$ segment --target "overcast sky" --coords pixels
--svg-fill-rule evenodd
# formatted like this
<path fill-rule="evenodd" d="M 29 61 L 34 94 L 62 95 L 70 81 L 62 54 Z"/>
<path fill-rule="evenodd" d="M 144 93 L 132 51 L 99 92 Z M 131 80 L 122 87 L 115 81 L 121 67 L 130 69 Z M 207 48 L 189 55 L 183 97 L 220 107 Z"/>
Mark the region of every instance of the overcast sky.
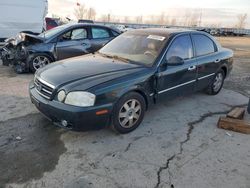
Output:
<path fill-rule="evenodd" d="M 73 13 L 75 7 L 76 9 L 76 3 L 85 4 L 86 6 L 95 8 L 98 15 L 106 14 L 111 13 L 111 15 L 124 16 L 136 16 L 159 15 L 164 11 L 168 16 L 173 17 L 180 19 L 185 16 L 185 12 L 190 11 L 196 10 L 198 12 L 202 12 L 202 24 L 205 25 L 218 24 L 229 27 L 235 25 L 237 21 L 237 15 L 244 13 L 249 13 L 247 21 L 247 28 L 250 28 L 250 0 L 210 0 L 206 1 L 196 0 L 121 0 L 123 1 L 115 0 L 52 0 L 48 0 L 49 6 L 49 14 L 55 14 L 66 17 L 67 16 L 74 18 Z"/>

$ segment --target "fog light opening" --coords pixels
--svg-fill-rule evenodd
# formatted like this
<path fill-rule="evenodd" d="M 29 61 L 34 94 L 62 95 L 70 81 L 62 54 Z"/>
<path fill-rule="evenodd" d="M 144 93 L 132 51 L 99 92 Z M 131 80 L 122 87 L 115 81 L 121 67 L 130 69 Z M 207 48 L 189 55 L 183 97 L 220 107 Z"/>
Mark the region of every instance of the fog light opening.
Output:
<path fill-rule="evenodd" d="M 66 120 L 62 120 L 61 122 L 62 126 L 67 127 L 68 126 L 68 122 Z"/>

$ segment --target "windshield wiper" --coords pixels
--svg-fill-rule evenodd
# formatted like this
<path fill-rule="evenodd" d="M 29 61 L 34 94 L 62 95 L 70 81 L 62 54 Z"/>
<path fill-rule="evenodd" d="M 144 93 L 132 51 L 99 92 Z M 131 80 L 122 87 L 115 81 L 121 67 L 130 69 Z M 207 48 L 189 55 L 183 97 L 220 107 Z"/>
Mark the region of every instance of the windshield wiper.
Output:
<path fill-rule="evenodd" d="M 102 52 L 94 52 L 101 55 L 102 56 L 109 58 L 113 58 L 113 56 L 101 53 Z"/>
<path fill-rule="evenodd" d="M 126 63 L 134 64 L 138 65 L 145 66 L 144 64 L 136 61 L 134 61 L 130 59 L 122 57 L 116 55 L 112 55 L 106 54 L 99 52 L 95 52 L 101 55 L 102 56 L 112 59 L 114 59 L 122 61 Z"/>
<path fill-rule="evenodd" d="M 113 59 L 120 60 L 127 63 L 131 62 L 132 61 L 126 58 L 121 57 L 119 56 L 115 55 L 111 57 L 113 57 Z"/>
<path fill-rule="evenodd" d="M 121 57 L 116 55 L 110 55 L 98 52 L 97 53 L 108 58 L 117 59 L 115 60 L 120 60 L 127 63 L 131 62 L 131 60 L 126 58 Z"/>

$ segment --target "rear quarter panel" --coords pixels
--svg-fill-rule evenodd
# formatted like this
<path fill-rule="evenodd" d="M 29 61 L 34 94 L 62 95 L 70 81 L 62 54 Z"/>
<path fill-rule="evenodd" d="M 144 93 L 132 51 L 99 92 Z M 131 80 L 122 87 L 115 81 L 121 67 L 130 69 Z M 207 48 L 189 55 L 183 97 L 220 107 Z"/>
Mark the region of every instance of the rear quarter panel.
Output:
<path fill-rule="evenodd" d="M 226 70 L 226 76 L 228 76 L 232 70 L 233 68 L 233 55 L 234 55 L 232 50 L 225 48 L 221 48 L 219 52 L 219 57 L 221 60 L 220 65 L 218 69 L 221 69 Z"/>

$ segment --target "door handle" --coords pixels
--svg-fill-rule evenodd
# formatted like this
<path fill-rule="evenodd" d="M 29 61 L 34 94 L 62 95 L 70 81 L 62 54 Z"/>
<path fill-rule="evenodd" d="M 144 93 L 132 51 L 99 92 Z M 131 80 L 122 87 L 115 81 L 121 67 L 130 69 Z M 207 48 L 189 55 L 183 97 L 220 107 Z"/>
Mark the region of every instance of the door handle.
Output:
<path fill-rule="evenodd" d="M 219 63 L 220 61 L 220 59 L 217 59 L 213 62 L 215 63 Z"/>
<path fill-rule="evenodd" d="M 191 71 L 196 69 L 196 66 L 190 66 L 188 69 L 188 71 Z"/>

